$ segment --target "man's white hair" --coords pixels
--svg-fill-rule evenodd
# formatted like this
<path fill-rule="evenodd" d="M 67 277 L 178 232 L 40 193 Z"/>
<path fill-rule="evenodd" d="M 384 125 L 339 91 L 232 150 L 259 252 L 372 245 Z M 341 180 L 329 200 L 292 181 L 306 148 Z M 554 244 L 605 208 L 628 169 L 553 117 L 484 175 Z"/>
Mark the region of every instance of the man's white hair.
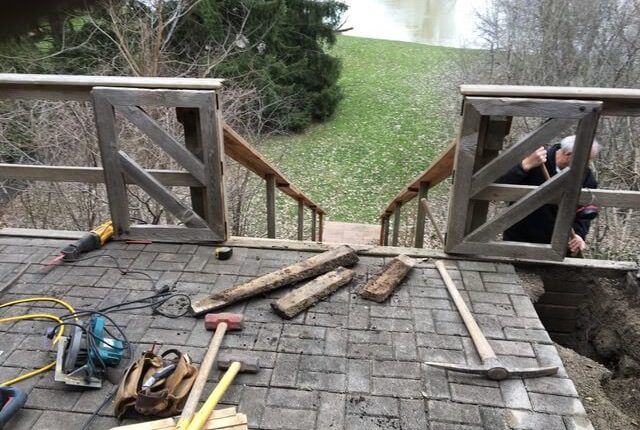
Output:
<path fill-rule="evenodd" d="M 575 135 L 571 135 L 564 138 L 560 141 L 561 149 L 566 153 L 572 153 L 576 137 Z M 596 139 L 594 138 L 592 147 L 591 152 L 594 156 L 598 154 L 600 150 L 600 145 Z"/>

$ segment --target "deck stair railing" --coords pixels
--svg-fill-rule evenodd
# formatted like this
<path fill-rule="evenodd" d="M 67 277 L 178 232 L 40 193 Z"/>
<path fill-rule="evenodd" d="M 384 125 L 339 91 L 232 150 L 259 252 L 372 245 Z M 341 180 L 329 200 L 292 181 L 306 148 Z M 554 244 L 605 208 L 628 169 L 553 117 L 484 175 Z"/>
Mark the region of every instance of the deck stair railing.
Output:
<path fill-rule="evenodd" d="M 228 237 L 225 202 L 224 171 L 225 154 L 265 180 L 267 200 L 267 237 L 276 238 L 275 190 L 279 189 L 298 203 L 298 240 L 303 240 L 304 209 L 308 208 L 312 212 L 311 239 L 322 241 L 323 218 L 327 213 L 305 195 L 243 138 L 223 122 L 220 111 L 219 94 L 222 87 L 220 79 L 117 77 L 50 75 L 0 74 L 0 98 L 9 99 L 81 101 L 90 102 L 94 110 L 102 167 L 91 167 L 0 164 L 0 179 L 13 179 L 62 182 L 105 183 L 115 238 L 126 239 L 150 239 L 172 241 L 225 241 Z M 186 170 L 146 170 L 120 148 L 115 127 L 116 110 Z M 128 211 L 127 184 L 136 184 L 184 225 L 132 225 Z M 178 121 L 183 125 L 185 142 L 181 144 L 139 106 L 157 106 L 175 108 Z M 187 205 L 171 193 L 167 186 L 190 186 L 191 205 Z"/>
<path fill-rule="evenodd" d="M 460 89 L 464 97 L 462 119 L 457 145 L 449 147 L 431 166 L 397 195 L 382 214 L 381 243 L 388 244 L 389 220 L 393 213 L 394 219 L 392 244 L 397 245 L 401 206 L 418 194 L 420 202 L 425 197 L 429 188 L 448 177 L 453 163 L 453 184 L 450 196 L 445 251 L 454 254 L 548 260 L 560 260 L 565 257 L 568 240 L 577 205 L 592 203 L 602 207 L 613 207 L 636 210 L 640 209 L 640 192 L 623 190 L 594 190 L 581 188 L 592 144 L 600 116 L 640 116 L 640 90 L 627 89 L 464 85 Z M 527 155 L 539 147 L 568 134 L 570 130 L 576 137 L 570 165 L 541 185 L 535 186 L 497 184 L 497 180 Z M 547 244 L 504 241 L 497 239 L 505 230 L 545 204 L 556 204 L 558 209 L 551 241 Z M 540 118 L 540 125 L 505 148 L 504 143 L 514 117 Z M 418 205 L 415 246 L 421 248 L 425 214 Z M 509 206 L 489 218 L 489 201 L 510 202 Z"/>
<path fill-rule="evenodd" d="M 428 195 L 428 191 L 452 175 L 456 144 L 455 139 L 430 166 L 415 178 L 394 197 L 380 216 L 381 223 L 380 232 L 380 245 L 387 245 L 398 246 L 399 234 L 402 207 L 412 200 L 417 196 L 417 207 L 414 227 L 414 246 L 421 249 L 424 245 L 425 223 L 427 207 L 424 201 Z M 390 229 L 392 216 L 393 218 L 392 233 Z M 391 243 L 388 241 L 391 233 Z"/>

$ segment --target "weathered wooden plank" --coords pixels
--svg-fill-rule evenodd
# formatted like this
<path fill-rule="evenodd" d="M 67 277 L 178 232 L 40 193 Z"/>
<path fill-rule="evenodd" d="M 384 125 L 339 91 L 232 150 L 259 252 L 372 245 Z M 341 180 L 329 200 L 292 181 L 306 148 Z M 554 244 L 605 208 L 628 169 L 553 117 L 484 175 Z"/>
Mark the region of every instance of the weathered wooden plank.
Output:
<path fill-rule="evenodd" d="M 187 89 L 216 89 L 222 87 L 222 80 L 218 79 L 204 78 L 146 77 L 124 76 L 69 75 L 41 74 L 0 73 L 0 85 L 7 86 L 28 86 L 36 89 L 41 86 L 56 86 L 64 89 L 80 87 L 89 92 L 94 86 L 146 88 Z"/>
<path fill-rule="evenodd" d="M 275 199 L 276 179 L 274 174 L 267 174 L 265 178 L 266 178 L 266 192 L 267 233 L 267 238 L 276 238 L 276 210 Z"/>
<path fill-rule="evenodd" d="M 191 308 L 195 316 L 206 312 L 224 307 L 243 299 L 270 291 L 277 288 L 307 279 L 314 276 L 328 272 L 340 266 L 351 266 L 359 260 L 354 250 L 346 245 L 343 245 L 330 250 L 300 262 L 256 278 L 246 283 L 235 286 L 192 303 Z"/>
<path fill-rule="evenodd" d="M 400 204 L 395 206 L 394 213 L 394 222 L 393 226 L 392 245 L 397 247 L 398 243 L 399 236 L 400 220 L 401 210 L 401 206 Z"/>
<path fill-rule="evenodd" d="M 555 176 L 544 184 L 536 188 L 528 195 L 507 208 L 497 216 L 482 225 L 466 236 L 465 240 L 470 241 L 487 241 L 494 240 L 497 235 L 521 220 L 543 205 L 555 200 L 559 198 L 567 184 L 569 177 L 569 171 L 565 170 Z"/>
<path fill-rule="evenodd" d="M 594 189 L 582 188 L 580 194 L 578 204 L 585 204 L 592 203 L 602 207 L 611 207 L 635 209 L 640 209 L 640 191 Z M 477 194 L 474 198 L 490 201 L 504 201 L 511 202 L 516 201 L 536 188 L 535 186 L 504 184 L 492 184 Z"/>
<path fill-rule="evenodd" d="M 122 151 L 118 151 L 119 161 L 125 173 L 129 177 L 148 194 L 170 212 L 184 223 L 187 227 L 200 228 L 207 228 L 207 223 L 191 209 L 185 205 L 176 198 L 156 180 L 150 175 L 138 164 L 125 153 Z"/>
<path fill-rule="evenodd" d="M 300 199 L 298 202 L 298 215 L 297 219 L 298 223 L 297 228 L 297 239 L 301 241 L 304 240 L 304 205 L 303 203 Z"/>
<path fill-rule="evenodd" d="M 34 165 L 12 164 L 0 163 L 0 179 L 10 179 L 57 182 L 105 183 L 103 167 L 50 166 Z M 146 171 L 162 184 L 166 186 L 189 186 L 198 185 L 199 183 L 190 173 L 174 170 L 162 170 L 152 169 Z"/>
<path fill-rule="evenodd" d="M 199 107 L 199 122 L 200 126 L 198 140 L 202 146 L 203 160 L 205 171 L 206 219 L 210 229 L 215 233 L 226 239 L 228 234 L 226 216 L 226 203 L 224 191 L 224 178 L 223 174 L 224 158 L 223 131 L 222 118 L 219 110 L 218 95 L 214 92 L 209 92 L 206 98 Z"/>
<path fill-rule="evenodd" d="M 351 282 L 354 276 L 354 271 L 343 267 L 339 267 L 336 269 L 326 273 L 306 283 L 290 292 L 276 301 L 272 302 L 271 306 L 277 315 L 287 319 L 291 319 L 301 312 L 309 308 L 319 301 L 327 297 L 341 287 Z"/>
<path fill-rule="evenodd" d="M 576 132 L 576 138 L 572 152 L 571 159 L 571 163 L 568 169 L 569 174 L 562 198 L 559 204 L 553 233 L 551 241 L 552 247 L 559 253 L 565 254 L 568 244 L 568 239 L 571 233 L 573 222 L 575 218 L 575 209 L 577 205 L 581 188 L 584 181 L 584 176 L 590 156 L 592 144 L 600 115 L 601 107 L 592 108 L 584 118 L 580 120 Z"/>
<path fill-rule="evenodd" d="M 518 116 L 552 118 L 569 118 L 580 119 L 588 112 L 592 111 L 592 109 L 601 109 L 602 103 L 599 101 L 552 99 L 518 98 L 500 97 L 465 97 L 465 100 L 470 103 L 479 111 L 481 115 L 492 116 Z"/>
<path fill-rule="evenodd" d="M 201 142 L 198 139 L 200 135 L 200 127 L 198 113 L 197 109 L 193 108 L 176 108 L 176 116 L 178 121 L 182 124 L 184 131 L 185 145 L 188 151 L 202 164 L 203 155 Z M 191 205 L 194 211 L 202 218 L 206 218 L 206 191 L 200 180 L 199 183 L 190 187 Z M 202 173 L 204 181 L 204 168 L 202 165 Z"/>
<path fill-rule="evenodd" d="M 520 97 L 549 98 L 558 99 L 598 100 L 603 102 L 602 115 L 640 116 L 640 90 L 628 88 L 602 88 L 529 86 L 511 85 L 462 85 L 459 90 L 463 95 L 470 96 Z"/>
<path fill-rule="evenodd" d="M 473 175 L 470 193 L 471 197 L 501 176 L 505 174 L 509 169 L 521 162 L 522 159 L 539 147 L 548 143 L 561 132 L 574 123 L 575 119 L 553 118 L 544 123 L 536 129 L 526 135 L 513 145 L 507 149 L 499 156 L 485 165 Z"/>
<path fill-rule="evenodd" d="M 378 302 L 384 302 L 400 284 L 408 273 L 418 262 L 407 255 L 402 254 L 393 259 L 384 267 L 380 273 L 368 281 L 364 287 L 359 291 L 359 295 L 364 298 Z"/>
<path fill-rule="evenodd" d="M 421 182 L 419 187 L 418 196 L 418 205 L 416 213 L 415 226 L 415 231 L 414 246 L 417 248 L 422 248 L 424 243 L 425 218 L 426 214 L 424 208 L 421 204 L 421 200 L 427 198 L 429 187 L 429 182 Z"/>
<path fill-rule="evenodd" d="M 224 239 L 212 231 L 208 228 L 191 228 L 169 225 L 145 225 L 131 225 L 129 234 L 123 235 L 122 240 L 150 240 L 159 242 L 178 243 L 200 243 L 205 244 L 222 242 Z"/>
<path fill-rule="evenodd" d="M 210 91 L 187 89 L 148 89 L 117 87 L 102 87 L 98 86 L 93 89 L 100 91 L 114 107 L 125 106 L 157 106 L 177 108 L 179 107 L 188 108 L 199 108 L 202 104 L 206 103 L 208 98 L 215 91 L 209 90 Z"/>
<path fill-rule="evenodd" d="M 128 199 L 126 187 L 118 155 L 117 137 L 115 127 L 115 114 L 113 108 L 103 95 L 101 91 L 96 89 L 91 92 L 101 158 L 111 217 L 114 229 L 114 237 L 118 238 L 122 235 L 128 233 L 130 222 L 128 210 Z"/>
<path fill-rule="evenodd" d="M 473 257 L 473 259 L 481 261 L 491 261 L 505 263 L 515 263 L 529 267 L 542 267 L 546 266 L 576 268 L 601 271 L 613 274 L 638 270 L 638 264 L 634 261 L 565 258 L 559 261 L 541 261 L 524 258 L 518 258 L 487 256 Z M 234 247 L 288 251 L 322 252 L 331 249 L 331 245 L 317 242 L 290 240 L 278 240 L 254 237 L 239 237 L 233 236 L 223 243 L 228 246 Z M 446 258 L 458 260 L 468 260 L 472 257 L 447 254 L 439 250 L 401 247 L 394 247 L 374 245 L 351 245 L 358 255 L 376 257 L 394 257 L 400 254 L 404 253 L 414 258 Z M 81 231 L 16 228 L 1 228 L 0 237 L 21 237 L 26 238 L 76 240 L 86 233 Z M 207 229 L 191 229 L 183 227 L 167 226 L 147 226 L 147 228 L 157 228 L 184 231 L 192 239 L 198 239 L 199 232 L 213 234 Z M 203 240 L 195 241 L 205 243 L 217 241 L 212 239 L 207 241 Z M 145 229 L 144 225 L 131 227 Z M 173 242 L 158 239 L 157 242 Z M 191 244 L 192 240 L 182 241 Z M 179 236 L 180 232 L 174 235 Z"/>
<path fill-rule="evenodd" d="M 446 251 L 453 249 L 457 244 L 461 243 L 466 232 L 469 201 L 468 193 L 471 185 L 472 172 L 475 161 L 476 146 L 478 140 L 482 117 L 470 102 L 465 101 L 463 108 L 463 115 L 458 142 L 455 165 L 455 174 L 449 207 L 449 214 L 446 244 Z"/>
<path fill-rule="evenodd" d="M 201 160 L 200 160 L 184 146 L 160 127 L 154 119 L 150 117 L 139 106 L 117 106 L 116 108 L 119 112 L 153 141 L 157 145 L 172 158 L 193 175 L 201 183 L 205 182 L 204 166 Z"/>
<path fill-rule="evenodd" d="M 539 244 L 520 242 L 475 242 L 466 241 L 456 246 L 452 252 L 453 253 L 465 254 L 467 257 L 472 256 L 477 259 L 483 259 L 490 256 L 497 257 L 507 257 L 515 261 L 521 259 L 531 260 L 536 259 L 551 261 L 559 261 L 563 259 L 563 255 L 557 254 L 549 244 Z"/>
<path fill-rule="evenodd" d="M 640 100 L 640 89 L 616 88 L 580 87 L 552 86 L 531 86 L 509 85 L 487 85 L 468 84 L 459 86 L 461 94 L 468 96 L 516 97 L 523 98 L 546 98 L 612 100 Z"/>

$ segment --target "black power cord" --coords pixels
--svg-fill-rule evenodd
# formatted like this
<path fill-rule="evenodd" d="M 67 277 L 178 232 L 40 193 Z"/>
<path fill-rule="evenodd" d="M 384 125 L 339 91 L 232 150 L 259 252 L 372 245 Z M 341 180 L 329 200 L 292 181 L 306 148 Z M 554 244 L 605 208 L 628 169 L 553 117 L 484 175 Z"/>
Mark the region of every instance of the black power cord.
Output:
<path fill-rule="evenodd" d="M 94 310 L 77 310 L 73 313 L 66 314 L 61 317 L 65 325 L 80 327 L 87 340 L 88 353 L 93 352 L 93 356 L 98 358 L 98 362 L 103 373 L 108 368 L 102 360 L 98 351 L 100 343 L 112 347 L 116 346 L 104 341 L 93 333 L 90 323 L 85 325 L 67 321 L 77 318 L 87 317 L 91 320 L 94 316 L 102 316 L 116 329 L 120 338 L 113 335 L 105 324 L 104 331 L 113 339 L 121 342 L 125 345 L 121 348 L 127 350 L 129 362 L 127 368 L 133 364 L 134 356 L 132 347 L 123 329 L 107 314 L 147 308 L 152 309 L 152 313 L 169 318 L 179 318 L 189 313 L 191 302 L 188 295 L 180 293 L 172 293 L 176 283 L 157 288 L 157 282 L 147 273 L 140 271 L 135 271 L 122 268 L 118 259 L 110 255 L 95 255 L 71 260 L 64 260 L 61 264 L 85 261 L 104 257 L 112 259 L 122 275 L 139 274 L 149 279 L 156 293 L 147 297 L 117 304 Z M 103 408 L 111 401 L 117 390 L 116 384 L 109 394 L 87 420 L 81 430 L 87 430 Z M 160 307 L 174 301 L 178 305 L 184 309 L 181 313 L 168 313 Z M 52 334 L 60 327 L 59 323 L 53 329 Z"/>

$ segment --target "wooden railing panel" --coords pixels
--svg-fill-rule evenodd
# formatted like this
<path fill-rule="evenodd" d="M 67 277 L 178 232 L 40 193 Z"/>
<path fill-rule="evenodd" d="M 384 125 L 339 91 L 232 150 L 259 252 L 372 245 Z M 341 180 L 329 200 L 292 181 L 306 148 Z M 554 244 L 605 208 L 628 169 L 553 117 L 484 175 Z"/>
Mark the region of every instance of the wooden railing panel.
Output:
<path fill-rule="evenodd" d="M 527 248 L 515 248 L 511 242 L 496 241 L 496 236 L 544 204 L 560 200 L 558 212 L 549 248 L 534 248 L 535 259 L 546 254 L 546 259 L 558 259 L 563 258 L 580 191 L 580 186 L 583 179 L 595 130 L 602 106 L 602 102 L 571 100 L 522 100 L 503 98 L 481 98 L 469 97 L 465 99 L 460 138 L 456 156 L 455 177 L 450 207 L 446 251 L 454 253 L 468 253 L 482 248 L 485 255 L 509 255 L 510 249 L 514 252 L 520 252 Z M 539 145 L 550 139 L 569 124 L 564 119 L 579 119 L 572 159 L 570 167 L 520 200 L 495 218 L 485 222 L 473 222 L 477 201 L 473 197 Z M 562 117 L 559 121 L 550 120 L 546 124 L 482 167 L 478 161 L 483 158 L 483 125 L 493 115 L 506 115 Z"/>
<path fill-rule="evenodd" d="M 126 210 L 126 177 L 121 173 L 116 143 L 114 107 L 184 167 L 188 172 L 144 170 L 145 182 L 153 182 L 160 186 L 190 186 L 193 210 L 205 217 L 215 236 L 226 237 L 223 170 L 222 156 L 226 150 L 228 155 L 264 179 L 272 175 L 272 185 L 313 212 L 312 237 L 316 238 L 315 215 L 319 217 L 318 239 L 322 240 L 323 218 L 325 211 L 298 189 L 235 131 L 222 123 L 216 90 L 222 87 L 222 81 L 216 79 L 165 78 L 52 75 L 10 74 L 0 73 L 0 98 L 88 101 L 93 102 L 98 126 L 99 140 L 107 142 L 100 149 L 107 148 L 111 156 L 104 157 L 107 172 L 100 168 L 86 168 L 67 166 L 10 166 L 0 171 L 0 178 L 100 183 L 105 182 L 110 199 L 110 207 L 116 228 L 116 237 L 128 233 L 129 219 Z M 175 107 L 178 118 L 185 128 L 185 148 L 148 116 L 140 106 Z M 95 106 L 96 98 L 102 100 L 102 105 Z M 151 230 L 147 229 L 145 235 L 152 235 Z M 96 90 L 102 95 L 96 97 Z M 119 197 L 112 203 L 114 196 Z"/>
<path fill-rule="evenodd" d="M 151 90 L 95 87 L 92 91 L 96 108 L 96 121 L 108 195 L 117 238 L 133 238 L 129 224 L 121 224 L 118 218 L 123 214 L 114 214 L 113 201 L 117 201 L 116 211 L 127 212 L 128 201 L 124 182 L 110 185 L 109 175 L 117 177 L 123 171 L 146 192 L 188 227 L 195 228 L 208 227 L 219 242 L 227 238 L 222 165 L 223 157 L 222 131 L 219 122 L 216 93 L 211 91 L 165 90 Z M 114 131 L 114 108 L 122 111 L 133 124 L 138 126 L 157 144 L 187 168 L 196 179 L 201 180 L 203 191 L 197 195 L 194 207 L 197 212 L 183 204 L 132 159 L 117 148 L 117 137 Z M 198 127 L 192 132 L 190 144 L 201 147 L 193 151 L 202 154 L 203 161 L 198 160 L 194 154 L 163 130 L 140 109 L 140 105 L 144 106 L 153 105 L 196 109 Z M 105 163 L 115 155 L 117 159 L 110 164 Z M 114 192 L 123 195 L 115 198 Z M 151 235 L 154 230 L 144 230 Z M 102 130 L 107 126 L 107 134 Z M 102 110 L 98 110 L 98 106 L 102 106 Z"/>

